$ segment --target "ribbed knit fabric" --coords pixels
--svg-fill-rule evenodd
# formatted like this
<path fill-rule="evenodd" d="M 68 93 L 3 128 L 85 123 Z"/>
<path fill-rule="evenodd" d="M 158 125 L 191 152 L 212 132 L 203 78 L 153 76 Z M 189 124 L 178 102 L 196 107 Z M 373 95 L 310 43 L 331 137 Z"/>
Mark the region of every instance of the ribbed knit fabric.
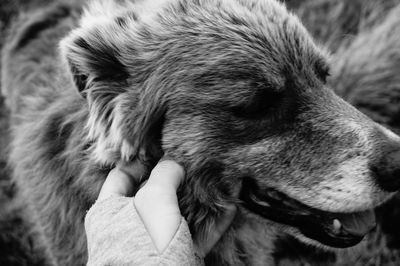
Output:
<path fill-rule="evenodd" d="M 166 249 L 160 254 L 155 247 L 134 205 L 133 198 L 121 197 L 112 197 L 96 202 L 90 209 L 85 218 L 85 225 L 88 247 L 88 266 L 156 265 L 193 266 L 204 265 L 204 263 L 199 257 L 195 256 L 191 235 L 187 223 L 183 217 L 176 233 Z"/>

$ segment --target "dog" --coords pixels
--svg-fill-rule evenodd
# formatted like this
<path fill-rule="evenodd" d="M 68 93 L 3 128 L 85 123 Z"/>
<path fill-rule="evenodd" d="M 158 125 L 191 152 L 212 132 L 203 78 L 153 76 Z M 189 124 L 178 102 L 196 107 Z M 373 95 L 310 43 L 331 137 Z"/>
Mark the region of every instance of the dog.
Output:
<path fill-rule="evenodd" d="M 42 241 L 48 248 L 49 265 L 84 265 L 87 259 L 83 223 L 85 214 L 95 200 L 108 172 L 119 162 L 139 162 L 149 171 L 164 153 L 186 167 L 186 177 L 178 192 L 180 207 L 195 239 L 204 238 L 213 222 L 223 213 L 226 206 L 233 203 L 238 206 L 238 213 L 232 225 L 206 259 L 208 265 L 259 265 L 272 264 L 273 241 L 280 235 L 287 234 L 311 245 L 338 248 L 356 245 L 375 225 L 373 209 L 391 197 L 400 187 L 399 170 L 400 138 L 388 129 L 374 122 L 336 95 L 325 83 L 329 73 L 329 54 L 324 48 L 315 44 L 297 17 L 286 10 L 285 6 L 273 0 L 233 0 L 99 1 L 89 3 L 78 22 L 80 4 L 57 4 L 20 20 L 11 32 L 3 51 L 2 87 L 12 114 L 13 137 L 10 156 L 14 179 L 22 195 L 30 205 Z"/>

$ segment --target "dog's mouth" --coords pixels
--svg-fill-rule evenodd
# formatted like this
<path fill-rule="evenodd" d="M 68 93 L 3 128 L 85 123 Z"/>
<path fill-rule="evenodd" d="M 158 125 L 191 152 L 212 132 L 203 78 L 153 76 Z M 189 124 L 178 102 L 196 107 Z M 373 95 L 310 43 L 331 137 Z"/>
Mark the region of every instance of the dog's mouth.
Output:
<path fill-rule="evenodd" d="M 358 244 L 363 238 L 368 233 L 376 227 L 375 214 L 373 210 L 350 213 L 338 213 L 328 212 L 307 206 L 274 189 L 260 189 L 252 180 L 244 180 L 243 187 L 240 197 L 245 208 L 267 219 L 280 223 L 295 227 L 306 237 L 316 240 L 325 245 L 338 248 L 346 248 Z"/>

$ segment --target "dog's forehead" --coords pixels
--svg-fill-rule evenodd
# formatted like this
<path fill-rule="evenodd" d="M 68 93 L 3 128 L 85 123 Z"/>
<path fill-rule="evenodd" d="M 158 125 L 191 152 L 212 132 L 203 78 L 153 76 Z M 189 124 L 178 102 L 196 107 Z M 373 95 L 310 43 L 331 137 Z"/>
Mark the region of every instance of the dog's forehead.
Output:
<path fill-rule="evenodd" d="M 276 89 L 283 88 L 286 80 L 302 77 L 307 80 L 311 80 L 314 75 L 326 67 L 325 52 L 320 50 L 315 44 L 295 15 L 287 11 L 285 7 L 275 1 L 262 0 L 242 1 L 221 1 L 189 1 L 179 7 L 181 19 L 176 19 L 180 27 L 179 34 L 181 47 L 176 44 L 178 55 L 182 57 L 196 84 L 204 87 L 215 84 L 223 84 L 230 88 L 234 87 L 251 88 L 262 86 L 272 87 Z M 167 23 L 171 23 L 172 19 L 166 16 Z"/>

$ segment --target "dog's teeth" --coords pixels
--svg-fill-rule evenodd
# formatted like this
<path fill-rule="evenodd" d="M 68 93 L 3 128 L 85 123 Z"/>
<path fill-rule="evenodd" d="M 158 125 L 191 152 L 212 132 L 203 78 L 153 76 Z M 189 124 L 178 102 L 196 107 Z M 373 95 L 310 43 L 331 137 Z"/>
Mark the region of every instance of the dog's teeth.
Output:
<path fill-rule="evenodd" d="M 272 207 L 266 202 L 261 202 L 259 201 L 258 203 L 263 206 L 266 207 Z"/>
<path fill-rule="evenodd" d="M 341 223 L 338 219 L 334 219 L 333 222 L 333 228 L 335 233 L 339 233 L 341 228 Z"/>

